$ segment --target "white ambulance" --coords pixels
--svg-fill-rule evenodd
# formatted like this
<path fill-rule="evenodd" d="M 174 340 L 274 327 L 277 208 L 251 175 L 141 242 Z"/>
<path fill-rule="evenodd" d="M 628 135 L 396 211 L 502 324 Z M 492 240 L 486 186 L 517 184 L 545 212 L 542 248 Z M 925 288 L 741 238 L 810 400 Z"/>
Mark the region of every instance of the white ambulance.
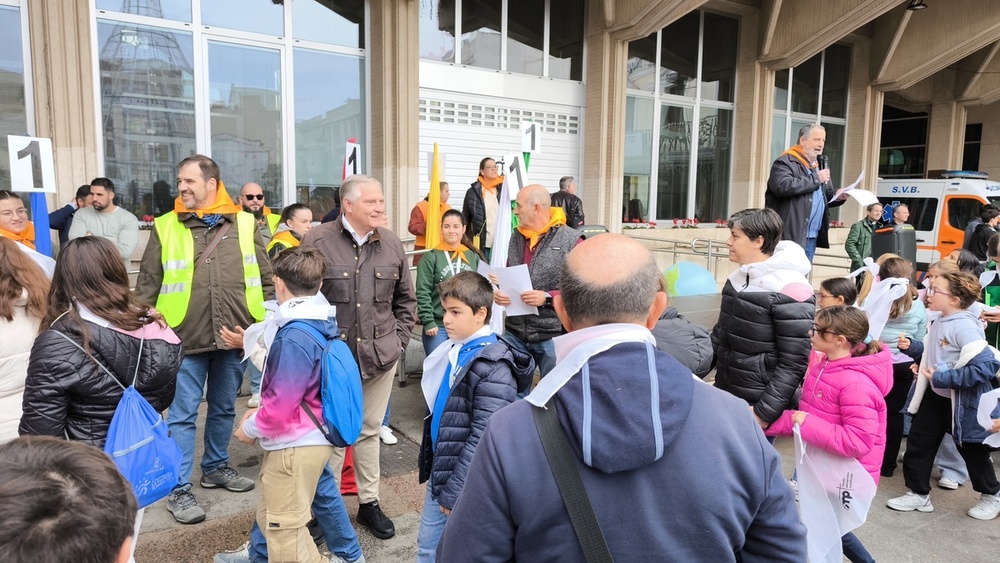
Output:
<path fill-rule="evenodd" d="M 938 261 L 953 250 L 962 246 L 965 227 L 972 218 L 978 217 L 983 204 L 990 203 L 1000 206 L 1000 183 L 989 180 L 986 174 L 978 172 L 948 171 L 933 179 L 879 179 L 876 196 L 884 204 L 883 222 L 891 222 L 893 207 L 899 204 L 907 204 L 910 213 L 908 221 L 916 230 L 917 257 L 917 269 L 923 271 L 928 264 Z"/>

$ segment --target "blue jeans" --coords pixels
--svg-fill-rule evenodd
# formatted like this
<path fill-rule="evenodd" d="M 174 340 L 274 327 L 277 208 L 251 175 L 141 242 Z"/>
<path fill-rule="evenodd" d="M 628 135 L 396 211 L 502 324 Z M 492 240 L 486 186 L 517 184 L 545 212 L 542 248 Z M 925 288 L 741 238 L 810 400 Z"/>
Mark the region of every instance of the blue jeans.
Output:
<path fill-rule="evenodd" d="M 417 541 L 417 552 L 416 559 L 417 563 L 434 563 L 436 550 L 448 518 L 440 509 L 439 503 L 431 497 L 431 481 L 429 480 L 419 527 Z"/>
<path fill-rule="evenodd" d="M 252 361 L 248 360 L 247 359 L 245 371 L 249 376 L 251 392 L 252 395 L 259 395 L 261 391 L 262 372 L 255 365 Z"/>
<path fill-rule="evenodd" d="M 433 350 L 443 343 L 448 340 L 448 336 L 446 330 L 442 327 L 439 326 L 437 332 L 434 336 L 430 336 L 425 333 L 422 336 L 422 342 L 425 356 L 430 355 Z"/>
<path fill-rule="evenodd" d="M 875 563 L 875 561 L 857 537 L 851 532 L 849 532 L 842 537 L 842 547 L 844 556 L 852 563 Z"/>
<path fill-rule="evenodd" d="M 234 426 L 236 396 L 243 377 L 240 350 L 220 350 L 185 356 L 177 374 L 175 397 L 169 409 L 167 419 L 168 427 L 183 455 L 183 459 L 178 483 L 179 487 L 189 486 L 193 466 L 198 410 L 207 378 L 208 384 L 206 398 L 208 406 L 204 432 L 205 447 L 201 466 L 202 474 L 210 474 L 229 463 L 228 449 Z"/>
<path fill-rule="evenodd" d="M 533 343 L 525 343 L 509 332 L 505 332 L 503 339 L 513 347 L 523 352 L 528 354 L 534 359 L 536 366 L 539 370 L 540 376 L 543 377 L 556 366 L 556 358 L 554 349 L 554 345 L 551 339 Z"/>
<path fill-rule="evenodd" d="M 806 237 L 806 244 L 804 249 L 808 259 L 811 263 L 815 255 L 817 244 L 817 237 Z"/>
<path fill-rule="evenodd" d="M 345 561 L 354 561 L 360 558 L 362 553 L 356 532 L 352 525 L 333 473 L 328 464 L 324 469 L 318 482 L 315 496 L 311 508 L 326 541 L 328 550 Z M 249 551 L 251 561 L 255 563 L 266 563 L 268 559 L 266 541 L 255 519 L 252 526 Z"/>

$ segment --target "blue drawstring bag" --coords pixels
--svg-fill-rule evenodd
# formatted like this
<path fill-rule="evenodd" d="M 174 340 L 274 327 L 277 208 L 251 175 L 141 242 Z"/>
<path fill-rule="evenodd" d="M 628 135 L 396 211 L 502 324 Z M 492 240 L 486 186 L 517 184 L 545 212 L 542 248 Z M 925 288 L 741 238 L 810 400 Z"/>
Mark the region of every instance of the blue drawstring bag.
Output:
<path fill-rule="evenodd" d="M 112 459 L 121 473 L 131 484 L 141 509 L 169 495 L 178 483 L 182 458 L 181 451 L 169 433 L 166 423 L 162 417 L 134 387 L 142 357 L 143 340 L 140 344 L 135 373 L 131 384 L 127 388 L 102 364 L 94 358 L 95 362 L 124 390 L 108 429 L 104 450 Z M 82 350 L 80 346 L 66 335 L 59 333 L 65 338 Z"/>

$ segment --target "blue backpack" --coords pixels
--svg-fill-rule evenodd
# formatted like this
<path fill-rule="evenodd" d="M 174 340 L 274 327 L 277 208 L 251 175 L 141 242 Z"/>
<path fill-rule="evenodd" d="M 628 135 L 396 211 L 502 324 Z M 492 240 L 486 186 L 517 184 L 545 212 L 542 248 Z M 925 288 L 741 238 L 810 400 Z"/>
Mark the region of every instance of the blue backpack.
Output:
<path fill-rule="evenodd" d="M 329 339 L 315 327 L 305 322 L 296 321 L 289 324 L 310 335 L 324 350 L 322 358 L 320 396 L 323 414 L 323 424 L 316 418 L 304 400 L 299 404 L 332 445 L 339 447 L 351 446 L 356 442 L 361 432 L 363 421 L 363 395 L 359 368 L 348 346 L 338 338 Z"/>
<path fill-rule="evenodd" d="M 136 370 L 131 384 L 126 389 L 109 369 L 94 358 L 99 367 L 115 381 L 124 391 L 109 425 L 104 447 L 105 453 L 111 457 L 121 473 L 131 484 L 140 508 L 145 507 L 169 495 L 178 482 L 182 460 L 182 454 L 174 440 L 170 435 L 166 423 L 162 417 L 135 388 L 144 340 L 140 342 Z M 64 334 L 56 332 L 82 350 L 81 346 Z"/>

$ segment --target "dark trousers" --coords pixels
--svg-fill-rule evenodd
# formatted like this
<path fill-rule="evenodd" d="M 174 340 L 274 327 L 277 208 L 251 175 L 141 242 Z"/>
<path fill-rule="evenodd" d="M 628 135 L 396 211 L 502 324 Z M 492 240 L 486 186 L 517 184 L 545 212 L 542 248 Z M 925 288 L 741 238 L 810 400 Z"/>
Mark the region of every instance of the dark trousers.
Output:
<path fill-rule="evenodd" d="M 881 476 L 891 477 L 897 465 L 897 459 L 903 434 L 904 422 L 904 416 L 902 412 L 905 407 L 906 399 L 913 380 L 913 374 L 911 370 L 912 362 L 893 364 L 893 386 L 885 398 L 887 409 L 886 444 L 884 455 L 881 467 Z"/>
<path fill-rule="evenodd" d="M 936 454 L 941 442 L 950 431 L 952 426 L 951 400 L 935 393 L 932 389 L 928 388 L 920 405 L 919 411 L 914 415 L 908 438 L 907 449 L 904 456 L 904 478 L 906 486 L 913 492 L 920 495 L 927 495 L 930 491 L 930 477 Z M 995 494 L 1000 491 L 1000 486 L 990 456 L 992 448 L 978 443 L 961 443 L 958 449 L 966 464 L 974 490 L 980 493 Z"/>
<path fill-rule="evenodd" d="M 866 549 L 860 540 L 851 532 L 849 532 L 842 537 L 842 547 L 843 555 L 852 563 L 875 563 L 874 559 Z"/>

